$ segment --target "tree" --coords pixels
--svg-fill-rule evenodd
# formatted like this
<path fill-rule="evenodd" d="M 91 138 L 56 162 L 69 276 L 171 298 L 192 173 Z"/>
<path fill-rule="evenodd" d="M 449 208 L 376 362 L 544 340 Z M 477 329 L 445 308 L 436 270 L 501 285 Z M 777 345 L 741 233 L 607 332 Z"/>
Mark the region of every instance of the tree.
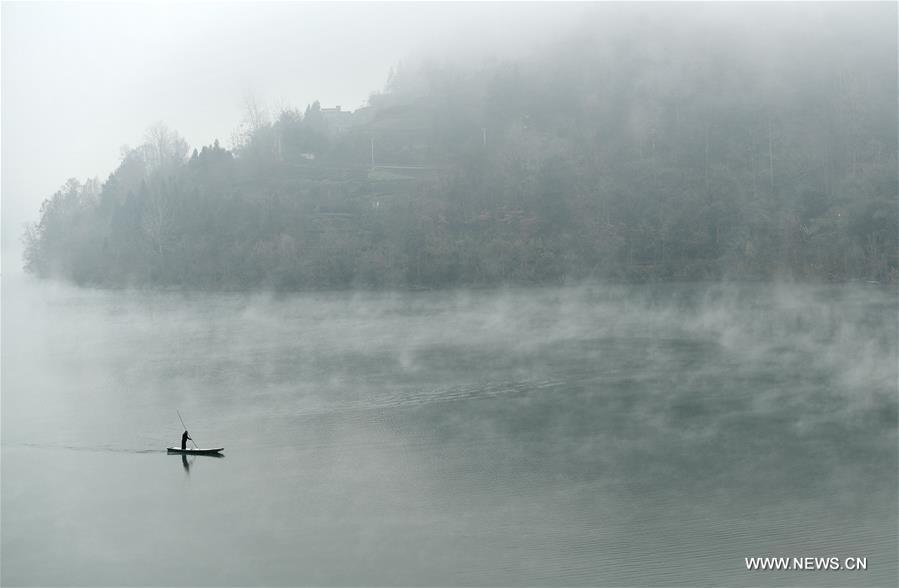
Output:
<path fill-rule="evenodd" d="M 149 128 L 145 135 L 145 142 L 139 149 L 149 172 L 161 171 L 163 173 L 170 173 L 183 164 L 189 151 L 189 145 L 177 132 L 170 130 L 163 122 L 157 122 Z"/>

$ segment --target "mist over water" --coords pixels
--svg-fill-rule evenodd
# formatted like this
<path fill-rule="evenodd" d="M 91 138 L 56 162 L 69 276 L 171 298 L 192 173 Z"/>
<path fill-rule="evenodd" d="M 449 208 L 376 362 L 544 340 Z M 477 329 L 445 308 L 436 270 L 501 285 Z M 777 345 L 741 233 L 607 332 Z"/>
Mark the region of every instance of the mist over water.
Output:
<path fill-rule="evenodd" d="M 872 285 L 718 284 L 611 285 L 402 293 L 223 294 L 92 290 L 4 275 L 2 351 L 2 584 L 7 585 L 754 585 L 892 585 L 897 578 L 897 300 L 895 290 Z M 867 556 L 868 572 L 745 572 L 744 556 Z M 180 441 L 178 409 L 199 446 L 225 446 L 225 459 L 195 458 L 187 464 L 163 451 Z"/>

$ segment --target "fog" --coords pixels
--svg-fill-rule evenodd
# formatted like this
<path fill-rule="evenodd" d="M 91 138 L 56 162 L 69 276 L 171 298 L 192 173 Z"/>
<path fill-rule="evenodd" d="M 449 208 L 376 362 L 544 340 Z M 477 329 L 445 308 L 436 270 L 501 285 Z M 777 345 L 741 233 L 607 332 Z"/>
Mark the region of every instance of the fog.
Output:
<path fill-rule="evenodd" d="M 324 105 L 354 109 L 364 104 L 370 93 L 383 89 L 389 70 L 400 62 L 414 63 L 427 58 L 470 57 L 474 59 L 498 58 L 519 53 L 571 25 L 584 10 L 583 6 L 416 3 L 289 3 L 285 2 L 109 3 L 7 3 L 2 5 L 2 240 L 4 272 L 20 270 L 22 224 L 36 220 L 41 203 L 70 177 L 104 179 L 118 165 L 122 145 L 138 145 L 150 124 L 161 120 L 181 133 L 193 147 L 211 143 L 217 138 L 228 145 L 245 112 L 245 100 L 250 95 L 274 113 L 283 106 L 303 108 L 317 99 Z"/>
<path fill-rule="evenodd" d="M 896 574 L 896 328 L 882 318 L 895 315 L 896 293 L 873 286 L 834 287 L 688 284 L 642 287 L 587 284 L 577 287 L 419 293 L 198 294 L 93 290 L 26 279 L 4 283 L 3 377 L 3 579 L 11 584 L 114 584 L 129 576 L 154 584 L 397 585 L 595 585 L 796 584 L 790 573 L 756 575 L 741 569 L 743 557 L 773 549 L 867 556 L 872 572 L 856 575 L 812 573 L 801 578 L 812 585 L 887 585 Z M 226 459 L 181 464 L 158 451 L 180 435 L 177 408 L 199 444 L 222 443 Z M 167 559 L 168 567 L 146 561 L 141 549 Z M 26 494 L 37 509 L 17 506 Z"/>
<path fill-rule="evenodd" d="M 893 586 L 899 581 L 899 389 L 899 156 L 897 9 L 895 3 L 2 3 L 2 309 L 0 389 L 0 585 L 545 586 Z M 751 571 L 746 557 L 867 557 L 868 569 Z"/>
<path fill-rule="evenodd" d="M 394 289 L 543 284 L 586 279 L 637 281 L 654 280 L 779 279 L 894 282 L 899 271 L 897 217 L 896 12 L 891 4 L 623 4 L 583 5 L 306 5 L 192 4 L 185 7 L 10 5 L 4 23 L 4 247 L 33 273 L 99 286 L 191 287 L 212 290 Z"/>

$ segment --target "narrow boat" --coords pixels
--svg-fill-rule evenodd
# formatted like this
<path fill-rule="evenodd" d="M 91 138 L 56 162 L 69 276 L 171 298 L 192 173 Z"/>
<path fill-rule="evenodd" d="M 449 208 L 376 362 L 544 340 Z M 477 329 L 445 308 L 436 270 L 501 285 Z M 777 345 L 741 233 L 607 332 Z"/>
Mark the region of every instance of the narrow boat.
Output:
<path fill-rule="evenodd" d="M 189 448 L 183 449 L 170 447 L 166 449 L 168 454 L 197 455 L 220 455 L 224 448 L 201 448 L 193 449 Z"/>

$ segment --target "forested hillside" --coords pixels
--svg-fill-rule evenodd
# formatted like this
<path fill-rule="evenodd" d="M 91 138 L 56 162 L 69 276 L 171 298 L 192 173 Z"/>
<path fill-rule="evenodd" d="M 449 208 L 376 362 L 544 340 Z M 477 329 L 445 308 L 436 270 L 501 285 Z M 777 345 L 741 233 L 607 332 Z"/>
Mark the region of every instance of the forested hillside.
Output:
<path fill-rule="evenodd" d="M 128 151 L 106 182 L 71 180 L 43 204 L 40 220 L 26 233 L 26 268 L 40 276 L 59 275 L 85 284 L 294 289 L 361 287 L 432 287 L 541 282 L 589 278 L 624 280 L 734 279 L 897 280 L 897 24 L 878 18 L 882 10 L 839 11 L 810 6 L 808 19 L 794 5 L 789 26 L 779 22 L 777 7 L 760 8 L 758 22 L 698 15 L 686 10 L 657 13 L 643 8 L 620 11 L 613 23 L 599 19 L 554 45 L 513 60 L 476 63 L 430 62 L 393 71 L 385 88 L 355 112 L 314 105 L 269 116 L 252 105 L 233 149 L 214 144 L 194 151 L 174 132 L 160 125 L 150 128 L 145 145 Z"/>

